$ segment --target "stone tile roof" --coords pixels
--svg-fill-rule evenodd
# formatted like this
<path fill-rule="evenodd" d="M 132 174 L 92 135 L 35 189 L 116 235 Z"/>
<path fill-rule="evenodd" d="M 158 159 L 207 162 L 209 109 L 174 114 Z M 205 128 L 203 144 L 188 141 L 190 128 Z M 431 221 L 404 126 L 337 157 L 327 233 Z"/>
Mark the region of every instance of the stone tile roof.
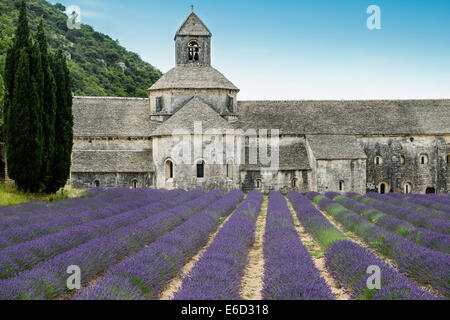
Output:
<path fill-rule="evenodd" d="M 308 157 L 305 144 L 302 142 L 295 142 L 297 143 L 283 144 L 279 145 L 279 170 L 307 170 L 311 168 Z M 249 158 L 248 151 L 246 151 L 245 158 L 245 164 L 241 166 L 241 170 L 248 171 L 258 171 L 265 168 L 270 167 L 267 165 L 263 165 L 260 160 L 258 155 L 258 164 L 249 164 Z"/>
<path fill-rule="evenodd" d="M 73 102 L 74 128 L 74 137 L 94 136 L 103 137 L 103 136 L 120 137 L 148 137 L 158 126 L 150 121 L 150 104 L 148 99 L 132 98 L 85 97 L 74 97 Z"/>
<path fill-rule="evenodd" d="M 368 159 L 365 153 L 355 136 L 345 135 L 307 135 L 307 141 L 316 160 L 352 159 Z"/>
<path fill-rule="evenodd" d="M 198 16 L 193 12 L 190 12 L 192 13 L 188 16 L 179 29 L 176 34 L 176 36 L 186 36 L 184 35 L 190 36 L 188 35 L 195 36 L 207 36 L 211 37 L 213 35 L 210 31 Z"/>
<path fill-rule="evenodd" d="M 177 66 L 166 73 L 155 83 L 147 91 L 166 89 L 217 89 L 240 90 L 222 74 L 214 68 L 209 66 Z"/>
<path fill-rule="evenodd" d="M 202 126 L 203 132 L 209 129 L 219 129 L 224 130 L 233 128 L 230 124 L 200 98 L 198 97 L 194 97 L 171 117 L 162 124 L 158 129 L 153 132 L 152 136 L 161 136 L 172 135 L 173 131 L 177 129 L 186 130 L 194 134 L 194 122 L 198 121 L 202 122 Z"/>
<path fill-rule="evenodd" d="M 136 173 L 153 172 L 152 150 L 134 151 L 126 151 L 122 150 L 110 151 L 97 150 L 87 151 L 74 150 L 72 156 L 72 166 L 71 171 L 77 173 L 86 173 L 90 172 L 105 173 L 111 173 L 115 172 L 124 173 Z"/>
<path fill-rule="evenodd" d="M 280 129 L 282 134 L 314 134 L 369 135 L 438 134 L 450 134 L 450 100 L 384 100 L 382 101 L 238 101 L 238 108 L 239 120 L 237 125 L 244 129 L 253 128 Z"/>

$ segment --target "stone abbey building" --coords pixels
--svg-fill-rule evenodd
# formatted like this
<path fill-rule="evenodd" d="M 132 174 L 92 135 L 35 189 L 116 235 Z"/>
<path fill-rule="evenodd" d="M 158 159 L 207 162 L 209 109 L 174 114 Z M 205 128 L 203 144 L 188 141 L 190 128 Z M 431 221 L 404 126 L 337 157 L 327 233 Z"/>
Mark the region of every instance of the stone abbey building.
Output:
<path fill-rule="evenodd" d="M 308 191 L 405 192 L 423 193 L 428 192 L 446 193 L 450 191 L 450 100 L 348 101 L 238 101 L 239 89 L 211 65 L 211 32 L 193 11 L 175 35 L 176 65 L 148 90 L 148 99 L 95 97 L 74 97 L 75 139 L 72 159 L 71 184 L 78 188 L 123 186 L 127 187 L 229 189 L 240 188 L 245 191 L 260 189 L 266 192 L 276 189 L 285 192 L 294 189 L 304 192 Z M 266 168 L 262 163 L 238 162 L 232 157 L 226 158 L 220 163 L 208 163 L 201 155 L 187 163 L 173 161 L 174 141 L 172 135 L 175 130 L 183 129 L 186 135 L 192 135 L 196 122 L 201 122 L 203 131 L 210 129 L 220 129 L 224 132 L 246 132 L 250 129 L 279 129 L 279 164 L 276 171 Z M 250 139 L 244 138 L 244 150 L 249 150 Z M 229 138 L 237 140 L 238 134 L 223 134 Z M 208 142 L 202 142 L 201 147 L 206 149 Z"/>

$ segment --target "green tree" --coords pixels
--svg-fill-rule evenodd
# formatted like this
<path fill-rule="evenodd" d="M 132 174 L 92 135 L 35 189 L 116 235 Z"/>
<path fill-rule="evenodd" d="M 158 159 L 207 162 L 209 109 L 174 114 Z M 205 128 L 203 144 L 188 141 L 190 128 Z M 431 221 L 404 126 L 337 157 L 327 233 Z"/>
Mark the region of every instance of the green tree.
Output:
<path fill-rule="evenodd" d="M 40 191 L 41 187 L 40 177 L 42 162 L 43 135 L 42 126 L 42 93 L 44 82 L 39 46 L 32 46 L 25 2 L 21 1 L 19 19 L 13 44 L 8 53 L 5 69 L 5 75 L 6 93 L 4 106 L 5 118 L 7 159 L 9 176 L 15 181 L 19 189 L 34 192 Z"/>
<path fill-rule="evenodd" d="M 3 142 L 4 142 L 4 127 L 3 129 L 4 123 L 4 117 L 3 106 L 5 91 L 3 79 L 2 75 L 0 73 L 0 143 Z"/>
<path fill-rule="evenodd" d="M 41 18 L 38 28 L 37 37 L 37 43 L 39 47 L 44 82 L 42 90 L 42 103 L 43 117 L 42 121 L 43 131 L 43 163 L 41 173 L 41 180 L 44 185 L 44 191 L 48 191 L 50 185 L 51 187 L 51 174 L 54 154 L 55 152 L 55 124 L 56 102 L 56 85 L 52 67 L 54 62 L 51 54 L 49 51 L 48 44 L 43 24 L 43 19 Z"/>
<path fill-rule="evenodd" d="M 65 56 L 60 48 L 56 54 L 55 58 L 54 69 L 56 85 L 56 107 L 55 130 L 55 155 L 53 160 L 52 169 L 51 185 L 49 185 L 48 191 L 55 192 L 60 188 L 64 187 L 70 175 L 71 158 L 73 142 L 73 125 L 72 102 L 71 79 Z"/>
<path fill-rule="evenodd" d="M 7 111 L 8 112 L 6 125 L 7 127 L 7 137 L 6 144 L 7 150 L 8 172 L 9 176 L 15 181 L 19 189 L 26 191 L 35 192 L 39 191 L 41 186 L 39 181 L 42 162 L 42 127 L 40 121 L 39 109 L 35 106 L 39 104 L 38 86 L 35 78 L 30 73 L 30 60 L 24 48 L 19 51 L 18 64 L 15 77 L 12 101 Z"/>

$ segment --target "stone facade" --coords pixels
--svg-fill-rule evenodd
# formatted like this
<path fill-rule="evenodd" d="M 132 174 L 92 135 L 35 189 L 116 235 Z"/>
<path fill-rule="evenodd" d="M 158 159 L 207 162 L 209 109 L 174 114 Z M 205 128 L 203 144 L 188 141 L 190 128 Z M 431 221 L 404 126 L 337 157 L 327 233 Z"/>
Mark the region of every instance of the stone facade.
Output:
<path fill-rule="evenodd" d="M 226 189 L 241 188 L 246 192 L 259 188 L 266 193 L 276 189 L 285 192 L 293 189 L 305 192 L 312 190 L 323 192 L 328 191 L 358 192 L 375 191 L 416 192 L 450 192 L 450 100 L 368 101 L 237 101 L 239 89 L 222 74 L 211 66 L 211 33 L 195 13 L 191 13 L 175 35 L 175 67 L 148 89 L 148 99 L 94 97 L 74 97 L 74 149 L 72 158 L 71 183 L 76 187 L 88 188 L 97 185 L 104 187 L 122 186 L 129 187 Z M 260 161 L 251 162 L 249 156 L 253 141 L 246 134 L 252 130 L 279 130 L 279 162 L 276 168 L 268 167 Z M 174 159 L 177 142 L 172 136 L 173 130 L 184 130 L 178 139 L 187 139 L 189 150 L 195 147 L 195 127 L 200 121 L 203 130 L 218 129 L 221 133 L 212 139 L 201 142 L 201 154 L 192 154 L 192 162 L 178 162 Z M 236 145 L 235 155 L 245 151 L 243 164 L 224 150 L 220 161 L 203 162 L 204 156 L 215 139 L 228 139 Z M 272 154 L 274 149 L 269 148 L 268 153 Z"/>

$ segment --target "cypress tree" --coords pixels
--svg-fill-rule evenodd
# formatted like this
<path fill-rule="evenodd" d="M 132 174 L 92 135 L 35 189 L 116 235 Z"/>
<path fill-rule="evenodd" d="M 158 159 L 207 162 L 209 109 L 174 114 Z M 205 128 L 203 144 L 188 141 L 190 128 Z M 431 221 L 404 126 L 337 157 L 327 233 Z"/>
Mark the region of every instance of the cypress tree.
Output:
<path fill-rule="evenodd" d="M 5 92 L 4 84 L 2 75 L 0 73 L 0 143 L 3 142 L 4 142 L 4 132 L 3 128 L 4 122 L 4 117 L 3 104 Z"/>
<path fill-rule="evenodd" d="M 42 145 L 41 141 L 42 133 L 42 128 L 40 120 L 39 108 L 35 108 L 39 103 L 38 86 L 35 77 L 31 75 L 30 68 L 30 59 L 24 47 L 18 51 L 19 57 L 15 76 L 13 93 L 11 104 L 8 109 L 7 121 L 7 138 L 6 142 L 7 150 L 8 172 L 9 176 L 15 181 L 19 189 L 26 191 L 35 192 L 39 191 L 40 187 L 39 179 L 42 160 Z"/>
<path fill-rule="evenodd" d="M 4 108 L 5 122 L 7 122 L 8 109 L 12 102 L 15 79 L 15 73 L 18 65 L 19 53 L 20 49 L 25 49 L 27 54 L 30 56 L 31 54 L 32 42 L 31 40 L 25 1 L 22 1 L 19 11 L 19 16 L 18 25 L 16 31 L 15 36 L 12 47 L 8 50 L 6 59 L 5 64 L 5 77 L 4 81 L 5 87 Z"/>
<path fill-rule="evenodd" d="M 38 28 L 37 37 L 37 42 L 39 46 L 43 76 L 42 100 L 43 120 L 42 118 L 43 134 L 44 138 L 43 143 L 43 163 L 41 173 L 41 180 L 44 185 L 44 191 L 48 192 L 52 189 L 51 176 L 54 153 L 55 153 L 55 124 L 56 102 L 56 85 L 52 67 L 53 63 L 53 58 L 49 51 L 48 44 L 43 24 L 43 19 L 41 18 Z"/>
<path fill-rule="evenodd" d="M 65 57 L 61 49 L 59 49 L 56 54 L 54 66 L 55 80 L 57 89 L 56 92 L 56 106 L 55 129 L 55 154 L 52 167 L 52 184 L 48 191 L 55 192 L 60 188 L 64 187 L 70 175 L 71 159 L 73 140 L 73 124 L 72 103 L 71 80 Z"/>
<path fill-rule="evenodd" d="M 5 99 L 6 145 L 9 176 L 15 181 L 19 189 L 34 192 L 40 191 L 41 187 L 40 177 L 42 162 L 43 133 L 42 128 L 42 90 L 44 83 L 39 47 L 32 45 L 25 2 L 22 1 L 20 9 L 19 20 L 12 48 L 8 51 L 8 55 L 6 60 L 5 75 L 6 94 Z"/>

